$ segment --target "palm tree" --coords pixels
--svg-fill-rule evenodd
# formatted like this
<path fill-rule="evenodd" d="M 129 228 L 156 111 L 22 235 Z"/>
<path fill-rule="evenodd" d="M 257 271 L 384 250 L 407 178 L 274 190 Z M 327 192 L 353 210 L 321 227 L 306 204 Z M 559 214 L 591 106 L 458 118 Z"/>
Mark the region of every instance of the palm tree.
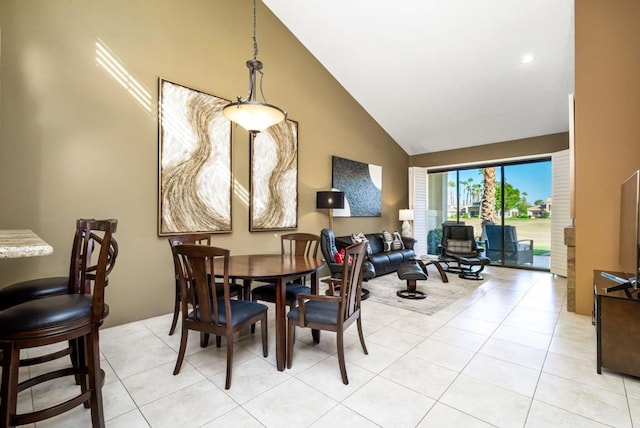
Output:
<path fill-rule="evenodd" d="M 456 183 L 453 181 L 449 181 L 448 184 L 449 189 L 450 187 L 449 194 L 449 198 L 450 202 L 449 205 L 452 206 L 454 205 L 454 190 L 456 186 Z"/>
<path fill-rule="evenodd" d="M 495 171 L 495 167 L 487 167 L 480 170 L 483 176 L 483 191 L 480 216 L 481 216 L 482 236 L 485 237 L 485 230 L 484 226 L 487 224 L 494 224 L 496 219 L 496 207 Z"/>

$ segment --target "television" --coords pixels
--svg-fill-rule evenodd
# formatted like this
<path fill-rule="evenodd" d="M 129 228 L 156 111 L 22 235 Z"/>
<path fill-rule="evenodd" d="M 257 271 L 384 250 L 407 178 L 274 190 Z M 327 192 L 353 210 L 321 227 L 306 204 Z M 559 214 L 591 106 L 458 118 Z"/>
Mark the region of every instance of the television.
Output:
<path fill-rule="evenodd" d="M 637 170 L 621 185 L 620 222 L 619 245 L 619 263 L 629 287 L 633 287 L 634 291 L 638 289 L 638 285 L 637 280 L 640 269 L 640 170 Z"/>

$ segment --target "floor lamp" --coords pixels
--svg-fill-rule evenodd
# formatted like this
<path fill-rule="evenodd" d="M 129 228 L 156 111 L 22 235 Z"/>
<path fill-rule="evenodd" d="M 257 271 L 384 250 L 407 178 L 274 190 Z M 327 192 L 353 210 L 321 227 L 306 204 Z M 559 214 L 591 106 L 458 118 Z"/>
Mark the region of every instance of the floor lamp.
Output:
<path fill-rule="evenodd" d="M 414 220 L 414 213 L 413 209 L 400 209 L 399 212 L 399 220 L 403 222 L 402 225 L 402 236 L 413 237 L 412 227 L 410 222 Z"/>
<path fill-rule="evenodd" d="M 338 191 L 318 191 L 317 196 L 316 203 L 317 209 L 329 209 L 329 229 L 333 230 L 333 209 L 344 209 L 344 192 Z"/>

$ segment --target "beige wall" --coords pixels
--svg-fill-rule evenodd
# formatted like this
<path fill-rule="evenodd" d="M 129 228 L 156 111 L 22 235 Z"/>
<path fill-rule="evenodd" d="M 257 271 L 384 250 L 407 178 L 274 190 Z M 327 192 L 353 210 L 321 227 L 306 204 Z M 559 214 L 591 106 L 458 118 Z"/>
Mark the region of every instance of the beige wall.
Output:
<path fill-rule="evenodd" d="M 106 296 L 111 307 L 108 326 L 172 311 L 173 294 L 172 267 L 167 240 L 157 237 L 157 109 L 146 110 L 96 62 L 96 40 L 103 42 L 137 81 L 149 91 L 153 105 L 157 100 L 157 81 L 160 77 L 228 99 L 246 95 L 248 80 L 245 61 L 251 57 L 251 0 L 68 0 L 0 0 L 1 59 L 0 162 L 0 228 L 31 228 L 55 247 L 53 256 L 0 261 L 0 285 L 38 276 L 66 274 L 75 219 L 80 217 L 117 218 L 120 224 L 116 236 L 122 250 Z M 328 225 L 327 214 L 315 210 L 315 192 L 331 187 L 331 155 L 383 166 L 383 210 L 381 218 L 335 219 L 336 234 L 399 228 L 397 209 L 407 207 L 407 179 L 408 155 L 391 139 L 280 23 L 262 3 L 258 2 L 259 59 L 265 63 L 264 89 L 269 101 L 287 110 L 291 118 L 299 122 L 299 231 L 317 232 Z M 233 233 L 218 235 L 213 242 L 236 253 L 279 252 L 279 232 L 248 232 L 248 208 L 237 195 L 233 200 Z M 233 174 L 240 187 L 248 190 L 249 172 L 248 134 L 240 128 L 233 128 Z"/>
<path fill-rule="evenodd" d="M 636 0 L 576 0 L 576 81 L 575 104 L 576 214 L 576 311 L 583 314 L 590 314 L 593 307 L 592 269 L 618 270 L 618 241 L 620 184 L 635 170 L 640 168 L 640 57 L 637 52 L 640 41 L 640 3 Z"/>
<path fill-rule="evenodd" d="M 568 132 L 528 138 L 460 149 L 444 151 L 412 156 L 410 160 L 410 165 L 424 167 L 442 166 L 469 163 L 524 157 L 551 153 L 567 149 L 569 148 L 569 137 Z"/>

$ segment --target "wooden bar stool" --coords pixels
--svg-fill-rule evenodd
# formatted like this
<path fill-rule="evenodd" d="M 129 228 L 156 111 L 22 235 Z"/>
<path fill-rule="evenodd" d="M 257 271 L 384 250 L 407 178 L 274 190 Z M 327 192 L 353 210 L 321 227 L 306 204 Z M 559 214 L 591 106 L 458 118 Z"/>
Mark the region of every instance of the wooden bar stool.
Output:
<path fill-rule="evenodd" d="M 99 340 L 98 328 L 110 311 L 104 301 L 104 294 L 108 276 L 113 269 L 118 252 L 118 246 L 112 235 L 116 230 L 117 220 L 78 220 L 74 242 L 74 251 L 78 256 L 72 262 L 71 272 L 74 277 L 70 279 L 68 293 L 34 300 L 18 304 L 0 312 L 0 348 L 2 352 L 2 380 L 0 390 L 0 427 L 11 427 L 37 422 L 60 414 L 83 404 L 91 409 L 92 427 L 104 427 L 104 417 L 102 401 L 102 377 L 100 367 Z M 19 382 L 20 350 L 43 346 L 65 341 L 74 341 L 78 344 L 75 364 L 71 367 L 59 369 Z M 17 414 L 17 393 L 41 383 L 64 376 L 76 376 L 80 381 L 80 393 L 75 397 L 51 407 L 24 414 Z"/>

